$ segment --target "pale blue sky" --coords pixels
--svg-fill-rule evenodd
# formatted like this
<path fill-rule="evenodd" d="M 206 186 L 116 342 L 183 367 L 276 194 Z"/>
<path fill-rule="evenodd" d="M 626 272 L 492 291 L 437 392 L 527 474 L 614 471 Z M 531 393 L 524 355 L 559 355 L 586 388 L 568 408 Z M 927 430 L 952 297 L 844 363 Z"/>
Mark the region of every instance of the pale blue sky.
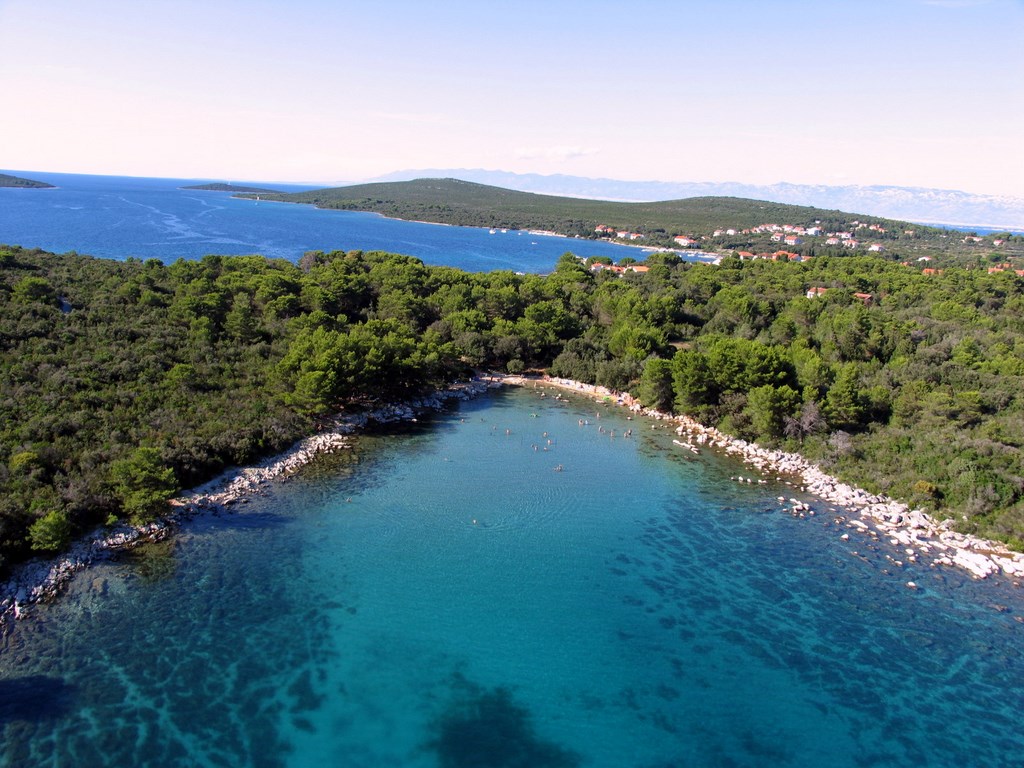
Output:
<path fill-rule="evenodd" d="M 645 180 L 897 184 L 1024 196 L 1024 0 L 783 0 L 520 2 L 328 2 L 324 0 L 0 0 L 0 90 L 6 114 L 0 126 L 0 169 L 332 183 L 359 180 L 401 169 L 465 167 Z"/>

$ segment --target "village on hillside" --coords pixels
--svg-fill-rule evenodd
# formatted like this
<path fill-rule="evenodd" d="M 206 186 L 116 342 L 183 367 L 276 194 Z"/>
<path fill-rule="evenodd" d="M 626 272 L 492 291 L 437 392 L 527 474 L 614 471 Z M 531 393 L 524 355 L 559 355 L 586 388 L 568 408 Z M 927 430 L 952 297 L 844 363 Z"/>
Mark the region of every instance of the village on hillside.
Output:
<path fill-rule="evenodd" d="M 739 230 L 732 228 L 715 230 L 710 236 L 686 235 L 682 234 L 673 236 L 673 241 L 682 248 L 696 248 L 708 244 L 712 238 L 730 237 L 740 235 L 754 236 L 768 234 L 773 242 L 796 246 L 804 244 L 806 238 L 817 238 L 826 235 L 825 245 L 840 245 L 850 248 L 862 247 L 862 243 L 855 235 L 861 229 L 868 229 L 867 236 L 871 233 L 884 234 L 886 229 L 876 224 L 869 224 L 856 221 L 850 223 L 850 231 L 824 232 L 820 226 L 805 226 L 786 224 L 763 224 L 752 228 Z M 602 237 L 634 241 L 646 239 L 646 234 L 627 230 L 618 230 L 607 225 L 598 225 L 594 230 L 596 234 Z M 880 252 L 886 250 L 880 242 L 865 246 L 869 251 Z M 905 235 L 914 235 L 914 230 L 906 230 Z"/>
<path fill-rule="evenodd" d="M 743 260 L 759 260 L 807 262 L 814 258 L 816 248 L 828 248 L 834 256 L 836 248 L 853 251 L 881 254 L 888 253 L 889 246 L 879 240 L 904 240 L 919 237 L 916 229 L 906 229 L 901 232 L 890 232 L 880 224 L 855 220 L 845 224 L 842 230 L 828 231 L 817 220 L 813 226 L 766 223 L 748 229 L 726 228 L 715 229 L 710 235 L 678 234 L 671 236 L 671 242 L 679 249 L 711 251 L 720 259 L 732 254 Z M 593 231 L 599 238 L 632 241 L 648 240 L 648 235 L 638 231 L 619 229 L 601 223 Z M 986 238 L 971 233 L 958 239 L 962 245 L 1000 248 L 1008 243 L 1005 238 L 999 236 Z M 801 249 L 799 251 L 779 250 L 738 250 L 736 238 L 748 238 L 745 244 L 750 248 L 755 240 Z M 913 261 L 901 261 L 902 266 L 921 266 L 924 274 L 934 274 L 941 271 L 930 266 L 933 256 L 923 256 Z M 1004 254 L 1004 261 L 987 268 L 991 274 L 1011 270 L 1024 277 L 1024 270 L 1016 269 L 1010 260 L 1014 255 Z M 609 269 L 608 265 L 595 264 L 591 268 L 595 270 Z M 617 272 L 641 270 L 629 267 L 612 269 Z M 667 243 L 665 236 L 660 234 L 653 239 Z"/>

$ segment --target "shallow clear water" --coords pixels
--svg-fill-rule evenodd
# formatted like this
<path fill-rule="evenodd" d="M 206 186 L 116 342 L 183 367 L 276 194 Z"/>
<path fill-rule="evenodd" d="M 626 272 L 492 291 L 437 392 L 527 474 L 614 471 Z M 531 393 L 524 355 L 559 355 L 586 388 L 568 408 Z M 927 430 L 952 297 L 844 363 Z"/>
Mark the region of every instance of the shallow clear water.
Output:
<path fill-rule="evenodd" d="M 566 250 L 585 257 L 596 256 L 643 258 L 643 251 L 633 247 L 595 241 L 536 235 L 520 231 L 495 232 L 473 227 L 451 227 L 396 220 L 369 213 L 322 210 L 310 206 L 235 199 L 229 193 L 180 189 L 196 180 L 118 177 L 22 172 L 27 177 L 57 185 L 57 189 L 28 189 L 0 188 L 0 243 L 40 248 L 59 253 L 70 251 L 106 258 L 158 258 L 168 263 L 179 258 L 197 259 L 209 254 L 239 255 L 254 254 L 297 261 L 308 250 L 382 250 L 415 256 L 428 264 L 451 266 L 470 271 L 510 270 L 539 273 L 549 272 Z M 310 188 L 285 185 L 267 185 L 287 192 Z"/>
<path fill-rule="evenodd" d="M 893 565 L 901 553 L 844 531 L 821 503 L 815 517 L 800 520 L 782 511 L 775 497 L 795 495 L 789 486 L 729 483 L 740 466 L 716 456 L 692 457 L 671 444 L 672 433 L 616 409 L 526 390 L 497 393 L 391 433 L 363 437 L 354 451 L 323 460 L 231 515 L 195 520 L 173 539 L 81 575 L 66 598 L 20 624 L 0 652 L 0 764 L 54 766 L 671 766 L 1016 765 L 1024 740 L 1017 726 L 1024 699 L 1022 596 L 1010 584 L 972 581 L 955 571 Z"/>

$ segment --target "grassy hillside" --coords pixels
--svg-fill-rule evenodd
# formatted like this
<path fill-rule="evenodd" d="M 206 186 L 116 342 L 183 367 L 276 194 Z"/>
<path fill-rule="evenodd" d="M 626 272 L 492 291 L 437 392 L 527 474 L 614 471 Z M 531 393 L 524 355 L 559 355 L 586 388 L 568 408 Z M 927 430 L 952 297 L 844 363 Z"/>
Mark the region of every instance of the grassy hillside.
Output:
<path fill-rule="evenodd" d="M 703 197 L 659 202 L 627 203 L 561 197 L 523 192 L 453 179 L 420 179 L 406 182 L 375 183 L 278 195 L 272 199 L 346 210 L 372 211 L 395 217 L 461 225 L 529 229 L 546 229 L 572 235 L 592 236 L 598 224 L 650 234 L 664 233 L 670 236 L 681 233 L 712 231 L 719 227 L 747 228 L 770 222 L 810 225 L 816 222 L 846 222 L 852 218 L 884 224 L 886 220 L 815 208 L 728 197 Z"/>

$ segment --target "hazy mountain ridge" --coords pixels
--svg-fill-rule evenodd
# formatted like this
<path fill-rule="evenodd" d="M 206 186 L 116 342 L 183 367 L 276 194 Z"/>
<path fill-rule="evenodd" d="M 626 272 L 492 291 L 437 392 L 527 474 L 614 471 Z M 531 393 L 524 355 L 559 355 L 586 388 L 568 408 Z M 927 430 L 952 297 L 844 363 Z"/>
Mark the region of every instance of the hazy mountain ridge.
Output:
<path fill-rule="evenodd" d="M 805 185 L 782 182 L 770 185 L 755 185 L 738 183 L 633 181 L 563 175 L 521 174 L 480 169 L 418 169 L 400 171 L 380 177 L 374 181 L 394 181 L 428 177 L 440 178 L 451 177 L 523 191 L 552 195 L 635 202 L 646 202 L 704 196 L 725 196 L 769 200 L 774 202 L 850 211 L 908 221 L 1000 228 L 1024 231 L 1024 198 L 970 193 L 952 190 L 880 185 L 864 186 Z"/>

